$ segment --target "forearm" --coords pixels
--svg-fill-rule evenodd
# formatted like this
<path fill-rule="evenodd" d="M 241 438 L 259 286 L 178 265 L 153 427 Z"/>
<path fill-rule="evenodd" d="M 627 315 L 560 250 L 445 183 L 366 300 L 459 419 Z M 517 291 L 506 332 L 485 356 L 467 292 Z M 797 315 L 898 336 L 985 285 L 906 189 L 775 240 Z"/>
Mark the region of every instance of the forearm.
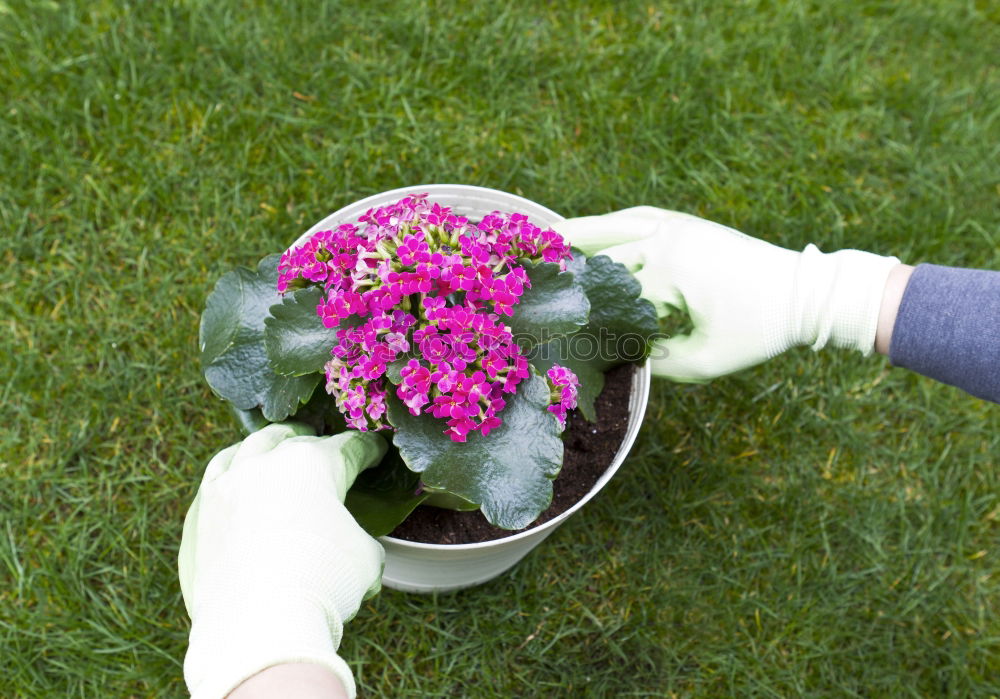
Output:
<path fill-rule="evenodd" d="M 876 339 L 876 348 L 881 352 L 887 347 L 887 353 L 893 364 L 960 388 L 975 396 L 1000 403 L 1000 272 L 944 267 L 933 265 L 921 265 L 910 271 L 905 287 L 894 313 L 890 312 L 898 289 L 887 284 L 885 304 L 886 316 L 895 315 L 889 336 Z"/>
<path fill-rule="evenodd" d="M 900 264 L 891 271 L 886 282 L 879 314 L 875 340 L 875 351 L 888 357 L 892 334 L 901 301 L 914 268 L 909 265 Z"/>

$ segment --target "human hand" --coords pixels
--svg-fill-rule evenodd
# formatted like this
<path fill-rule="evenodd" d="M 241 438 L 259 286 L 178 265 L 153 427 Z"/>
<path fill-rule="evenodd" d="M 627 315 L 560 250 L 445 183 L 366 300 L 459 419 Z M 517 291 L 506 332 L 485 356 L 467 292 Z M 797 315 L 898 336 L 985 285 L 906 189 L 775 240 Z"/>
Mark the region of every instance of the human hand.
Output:
<path fill-rule="evenodd" d="M 657 341 L 650 360 L 653 373 L 676 381 L 703 382 L 755 365 L 798 345 L 810 345 L 815 351 L 827 345 L 856 349 L 866 355 L 873 351 L 883 292 L 889 272 L 900 263 L 898 259 L 849 249 L 827 254 L 810 244 L 800 253 L 764 242 L 722 225 L 682 213 L 644 206 L 603 215 L 570 219 L 554 225 L 555 230 L 588 255 L 604 254 L 625 265 L 641 281 L 642 295 L 653 303 L 662 317 L 675 309 L 688 311 L 695 329 L 688 335 Z"/>
<path fill-rule="evenodd" d="M 344 623 L 355 615 L 362 601 L 378 592 L 384 558 L 382 546 L 361 529 L 342 504 L 347 491 L 360 471 L 378 462 L 386 449 L 385 441 L 373 433 L 350 432 L 327 437 L 313 437 L 310 428 L 296 423 L 272 424 L 217 454 L 209 463 L 199 490 L 185 520 L 178 564 L 182 594 L 193 625 L 184 666 L 186 683 L 195 699 L 223 697 L 249 677 L 266 668 L 283 663 L 316 663 L 334 672 L 352 697 L 355 683 L 347 664 L 336 654 Z"/>

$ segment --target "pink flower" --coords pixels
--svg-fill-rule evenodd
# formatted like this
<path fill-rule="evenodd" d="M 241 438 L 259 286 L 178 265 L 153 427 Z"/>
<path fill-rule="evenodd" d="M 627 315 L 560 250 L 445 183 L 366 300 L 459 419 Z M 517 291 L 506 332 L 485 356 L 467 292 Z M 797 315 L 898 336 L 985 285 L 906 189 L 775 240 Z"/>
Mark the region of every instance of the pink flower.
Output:
<path fill-rule="evenodd" d="M 578 377 L 570 370 L 555 363 L 548 371 L 546 375 L 550 385 L 550 399 L 552 403 L 548 408 L 556 417 L 563 428 L 566 424 L 566 414 L 577 406 L 579 381 Z"/>
<path fill-rule="evenodd" d="M 388 365 L 407 354 L 413 355 L 400 372 L 401 381 L 394 391 L 414 416 L 426 409 L 446 422 L 449 438 L 463 442 L 472 431 L 487 435 L 502 424 L 503 394 L 514 392 L 521 381 L 529 376 L 528 362 L 500 318 L 512 315 L 530 281 L 518 258 L 564 264 L 570 256 L 568 245 L 557 233 L 534 226 L 524 214 L 492 212 L 474 226 L 447 207 L 428 201 L 426 195 L 416 194 L 365 212 L 357 221 L 315 234 L 304 244 L 283 254 L 278 264 L 278 289 L 282 293 L 314 284 L 322 287 L 325 297 L 316 310 L 325 327 L 338 328 L 337 340 L 326 368 L 326 390 L 335 397 L 350 426 L 362 430 L 384 428 Z M 577 393 L 558 371 L 552 387 L 559 392 L 554 412 L 564 421 L 566 407 Z"/>

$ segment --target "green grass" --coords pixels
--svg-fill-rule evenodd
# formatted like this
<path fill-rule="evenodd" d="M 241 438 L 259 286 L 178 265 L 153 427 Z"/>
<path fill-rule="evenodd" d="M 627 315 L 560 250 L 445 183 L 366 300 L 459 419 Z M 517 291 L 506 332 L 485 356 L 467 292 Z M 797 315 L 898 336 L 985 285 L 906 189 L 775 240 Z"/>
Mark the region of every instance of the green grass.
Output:
<path fill-rule="evenodd" d="M 0 697 L 180 696 L 187 623 L 174 570 L 182 519 L 210 455 L 238 438 L 236 427 L 202 380 L 196 358 L 197 325 L 204 298 L 222 271 L 280 249 L 326 213 L 369 193 L 425 181 L 480 184 L 523 194 L 569 216 L 647 203 L 691 211 L 786 246 L 854 247 L 945 264 L 1000 267 L 1000 72 L 1000 12 L 989 0 L 678 3 L 369 0 L 364 2 L 59 2 L 0 0 L 0 286 L 3 426 L 0 439 Z M 349 624 L 343 649 L 366 696 L 987 696 L 1000 694 L 1000 409 L 873 359 L 803 349 L 705 388 L 656 384 L 646 425 L 630 460 L 603 495 L 507 576 L 476 590 L 434 598 L 383 592 Z"/>

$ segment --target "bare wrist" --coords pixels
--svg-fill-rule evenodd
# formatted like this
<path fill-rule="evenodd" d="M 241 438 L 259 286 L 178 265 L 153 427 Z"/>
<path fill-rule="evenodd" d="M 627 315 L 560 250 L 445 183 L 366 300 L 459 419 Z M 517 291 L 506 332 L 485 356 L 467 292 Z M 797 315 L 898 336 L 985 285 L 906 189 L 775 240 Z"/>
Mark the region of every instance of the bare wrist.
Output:
<path fill-rule="evenodd" d="M 914 268 L 910 265 L 900 264 L 891 270 L 887 279 L 880 308 L 875 340 L 875 351 L 883 355 L 888 356 L 893 331 L 898 311 L 904 292 Z"/>
<path fill-rule="evenodd" d="M 229 694 L 227 699 L 267 699 L 292 696 L 304 698 L 325 699 L 345 699 L 348 695 L 342 683 L 335 673 L 323 666 L 309 663 L 294 662 L 275 665 L 267 668 L 249 678 Z"/>

